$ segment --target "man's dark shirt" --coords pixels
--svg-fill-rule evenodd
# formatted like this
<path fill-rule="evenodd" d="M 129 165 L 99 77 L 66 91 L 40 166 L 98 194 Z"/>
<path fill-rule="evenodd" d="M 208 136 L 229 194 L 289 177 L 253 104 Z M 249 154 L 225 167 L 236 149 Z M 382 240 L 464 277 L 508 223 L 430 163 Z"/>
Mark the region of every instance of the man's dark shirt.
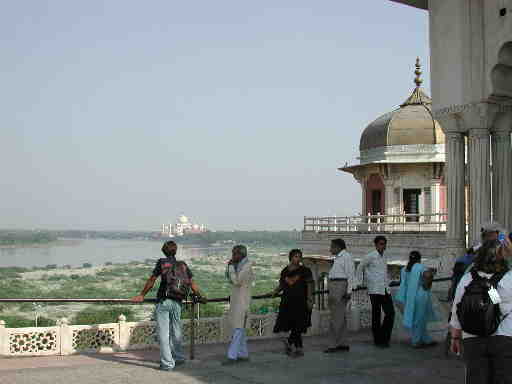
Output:
<path fill-rule="evenodd" d="M 157 295 L 157 300 L 162 301 L 166 299 L 165 294 L 167 287 L 167 283 L 166 279 L 162 278 L 162 273 L 163 269 L 169 268 L 178 260 L 173 256 L 168 257 L 159 259 L 156 264 L 151 276 L 157 277 L 161 277 L 160 284 Z M 192 273 L 187 265 L 187 274 L 191 280 L 193 276 Z M 172 300 L 179 301 L 174 299 Z"/>

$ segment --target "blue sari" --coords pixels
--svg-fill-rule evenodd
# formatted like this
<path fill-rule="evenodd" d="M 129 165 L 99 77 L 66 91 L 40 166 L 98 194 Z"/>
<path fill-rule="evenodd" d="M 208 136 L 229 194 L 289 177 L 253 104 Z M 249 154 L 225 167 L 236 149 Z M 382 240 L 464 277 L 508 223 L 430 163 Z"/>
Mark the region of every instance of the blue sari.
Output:
<path fill-rule="evenodd" d="M 427 332 L 427 322 L 438 320 L 434 311 L 432 303 L 431 291 L 423 289 L 422 282 L 422 274 L 426 269 L 424 265 L 416 262 L 409 273 L 404 266 L 401 271 L 401 282 L 399 291 L 395 299 L 404 305 L 403 325 L 411 331 L 412 335 L 412 341 L 413 345 L 427 344 L 432 343 L 432 339 Z"/>

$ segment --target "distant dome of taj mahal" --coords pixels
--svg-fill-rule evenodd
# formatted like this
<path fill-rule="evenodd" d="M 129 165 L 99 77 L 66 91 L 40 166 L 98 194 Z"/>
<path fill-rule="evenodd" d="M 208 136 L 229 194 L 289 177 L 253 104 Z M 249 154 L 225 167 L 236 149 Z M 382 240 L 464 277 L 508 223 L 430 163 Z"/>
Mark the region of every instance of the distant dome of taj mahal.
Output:
<path fill-rule="evenodd" d="M 181 215 L 178 219 L 179 223 L 184 224 L 185 224 L 189 223 L 189 219 L 185 215 Z"/>

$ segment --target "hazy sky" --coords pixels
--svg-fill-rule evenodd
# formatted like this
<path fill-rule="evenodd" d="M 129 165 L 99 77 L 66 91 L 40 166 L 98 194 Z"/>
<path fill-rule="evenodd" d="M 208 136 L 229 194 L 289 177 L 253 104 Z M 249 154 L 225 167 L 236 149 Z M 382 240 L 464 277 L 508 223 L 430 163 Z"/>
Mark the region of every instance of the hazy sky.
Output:
<path fill-rule="evenodd" d="M 1 131 L 0 228 L 52 228 L 158 230 L 162 222 L 171 222 L 182 212 L 214 229 L 301 229 L 304 215 L 357 214 L 360 210 L 360 187 L 352 176 L 336 170 L 346 162 L 355 163 L 361 132 L 370 121 L 401 104 L 413 89 L 413 72 L 416 55 L 423 59 L 425 88 L 429 93 L 428 24 L 427 13 L 385 0 L 284 0 L 149 1 L 107 0 L 4 1 L 0 18 L 0 127 Z"/>

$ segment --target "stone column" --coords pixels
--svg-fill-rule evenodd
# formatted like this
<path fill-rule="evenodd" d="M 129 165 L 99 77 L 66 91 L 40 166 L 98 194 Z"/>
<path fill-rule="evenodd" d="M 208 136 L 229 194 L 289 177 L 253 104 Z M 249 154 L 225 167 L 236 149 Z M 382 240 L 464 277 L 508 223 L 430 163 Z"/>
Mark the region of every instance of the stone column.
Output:
<path fill-rule="evenodd" d="M 468 146 L 469 158 L 471 162 L 468 164 L 469 172 L 469 183 L 471 212 L 469 230 L 469 242 L 472 243 L 480 239 L 480 229 L 482 224 L 490 221 L 491 207 L 490 180 L 490 142 L 489 131 L 484 128 L 474 128 L 469 130 Z"/>
<path fill-rule="evenodd" d="M 448 219 L 447 232 L 447 238 L 449 246 L 456 247 L 461 245 L 465 238 L 465 152 L 464 137 L 462 133 L 458 132 L 447 132 L 446 137 L 446 165 L 447 203 Z"/>
<path fill-rule="evenodd" d="M 385 212 L 382 213 L 385 215 L 391 215 L 395 214 L 395 208 L 394 210 L 395 205 L 394 198 L 394 179 L 384 179 L 384 183 L 385 187 L 384 191 L 385 197 L 384 195 L 385 201 Z M 384 230 L 392 230 L 392 224 L 394 221 L 394 217 L 386 217 L 384 221 L 385 225 Z"/>
<path fill-rule="evenodd" d="M 367 180 L 366 177 L 363 177 L 359 179 L 358 180 L 361 186 L 362 196 L 362 197 L 361 215 L 366 217 L 367 211 L 366 202 L 367 196 L 366 198 L 367 192 L 367 188 L 366 184 Z"/>
<path fill-rule="evenodd" d="M 440 180 L 438 179 L 432 179 L 430 183 L 431 202 L 430 203 L 431 208 L 431 212 L 425 212 L 428 213 L 434 214 L 440 212 Z M 437 217 L 432 217 L 431 221 L 437 221 Z"/>
<path fill-rule="evenodd" d="M 511 141 L 512 119 L 512 114 L 501 114 L 497 119 L 493 128 L 491 139 L 492 145 L 492 191 L 493 213 L 493 220 L 498 222 L 508 231 L 512 230 L 512 204 L 510 200 L 510 193 L 512 190 L 512 154 Z"/>

